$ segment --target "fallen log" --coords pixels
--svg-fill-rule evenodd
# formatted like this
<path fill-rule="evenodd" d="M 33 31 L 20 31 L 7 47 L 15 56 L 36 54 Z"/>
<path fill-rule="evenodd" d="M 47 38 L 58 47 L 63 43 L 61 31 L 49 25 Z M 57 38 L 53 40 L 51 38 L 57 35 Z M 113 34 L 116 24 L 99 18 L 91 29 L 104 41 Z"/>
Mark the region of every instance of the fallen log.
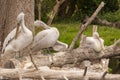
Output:
<path fill-rule="evenodd" d="M 53 58 L 53 64 L 57 66 L 58 65 L 59 66 L 63 66 L 65 64 L 69 64 L 77 62 L 75 63 L 80 62 L 81 62 L 85 60 L 90 60 L 91 61 L 98 60 L 104 58 L 110 58 L 115 56 L 119 56 L 120 54 L 120 48 L 116 48 L 116 47 L 118 43 L 119 41 L 120 43 L 120 40 L 118 40 L 114 45 L 106 47 L 105 50 L 101 51 L 100 53 L 96 53 L 94 50 L 87 48 L 83 47 L 85 48 L 80 48 L 82 47 L 75 49 L 73 49 L 73 50 L 69 52 L 70 51 L 66 52 L 63 52 L 59 54 L 59 53 L 54 55 Z"/>
<path fill-rule="evenodd" d="M 77 70 L 79 69 L 73 70 L 54 70 L 47 68 L 39 67 L 39 72 L 33 69 L 26 69 L 28 70 L 20 69 L 5 69 L 1 68 L 0 71 L 0 76 L 5 76 L 11 78 L 19 78 L 17 77 L 22 76 L 22 78 L 40 78 L 41 76 L 45 78 L 47 80 L 51 79 L 62 80 L 60 79 L 64 80 L 65 77 L 69 79 L 76 80 L 83 80 L 84 75 L 83 77 L 84 70 Z M 87 71 L 86 76 L 87 77 L 91 80 L 100 80 L 102 77 L 104 73 L 105 72 L 97 73 L 99 72 L 95 72 Z M 114 74 L 106 74 L 104 78 L 104 80 L 118 80 L 120 79 L 120 75 Z"/>
<path fill-rule="evenodd" d="M 75 65 L 79 63 L 80 65 L 81 63 L 82 62 L 86 60 L 90 60 L 88 61 L 94 62 L 95 60 L 99 60 L 103 58 L 109 58 L 120 55 L 120 48 L 117 47 L 117 46 L 120 42 L 120 40 L 119 40 L 112 45 L 107 47 L 105 47 L 105 49 L 100 52 L 96 52 L 92 49 L 87 47 L 81 46 L 73 50 L 74 44 L 81 35 L 82 33 L 86 28 L 88 24 L 90 24 L 95 17 L 103 6 L 104 4 L 102 1 L 101 5 L 102 6 L 98 8 L 97 13 L 95 13 L 93 17 L 89 19 L 86 23 L 82 25 L 81 30 L 78 34 L 73 43 L 69 49 L 69 50 L 64 51 L 62 52 L 58 52 L 53 55 L 34 55 L 33 58 L 35 63 L 38 68 L 38 71 L 35 70 L 31 61 L 29 57 L 28 56 L 23 59 L 24 58 L 16 59 L 11 59 L 11 62 L 12 60 L 15 66 L 15 69 L 5 69 L 1 68 L 0 71 L 0 76 L 3 76 L 13 78 L 19 78 L 17 77 L 22 76 L 24 78 L 40 78 L 44 79 L 44 78 L 48 80 L 49 79 L 58 79 L 56 80 L 63 79 L 67 80 L 69 79 L 73 79 L 78 80 L 76 79 L 81 79 L 83 80 L 83 77 L 86 78 L 87 77 L 94 80 L 101 79 L 101 77 L 104 77 L 102 72 L 93 72 L 93 70 L 89 70 L 88 68 L 87 74 L 86 72 L 84 76 L 83 76 L 84 72 L 84 69 L 82 72 L 79 70 L 54 70 L 47 68 L 41 68 L 41 66 L 47 66 L 52 68 L 55 67 L 63 67 L 68 64 L 75 64 Z M 107 80 L 119 80 L 120 76 L 120 75 L 116 75 L 108 74 L 105 77 L 105 78 Z M 30 51 L 26 49 L 27 50 L 23 51 L 23 56 L 29 55 L 27 54 L 31 52 Z M 9 56 L 8 54 L 6 57 Z M 32 53 L 35 54 L 35 52 Z M 4 64 L 3 65 L 4 67 Z"/>
<path fill-rule="evenodd" d="M 116 48 L 117 46 L 120 42 L 120 40 L 117 41 L 117 42 L 112 45 L 105 48 L 106 49 L 102 51 L 98 53 L 97 53 L 92 49 L 91 48 L 81 47 L 74 49 L 71 51 L 68 50 L 68 51 L 54 53 L 53 55 L 33 55 L 33 56 L 35 63 L 38 67 L 42 66 L 55 67 L 62 67 L 68 64 L 76 64 L 80 63 L 79 64 L 85 60 L 89 60 L 90 62 L 94 62 L 96 60 L 104 59 L 104 58 L 108 59 L 106 58 L 111 58 L 117 56 L 119 56 L 120 54 L 120 48 Z M 26 57 L 26 59 L 23 58 L 25 57 L 21 58 L 17 60 L 15 59 L 11 59 L 11 61 L 13 61 L 17 69 L 18 68 L 22 68 L 20 67 L 24 68 L 26 64 L 26 63 L 30 63 L 30 66 L 29 67 L 33 66 L 29 57 Z M 20 62 L 20 66 L 19 64 Z"/>
<path fill-rule="evenodd" d="M 104 26 L 114 27 L 120 29 L 120 22 L 119 21 L 117 22 L 110 22 L 104 19 L 100 19 L 99 17 L 96 17 L 94 21 L 93 22 L 93 23 Z"/>

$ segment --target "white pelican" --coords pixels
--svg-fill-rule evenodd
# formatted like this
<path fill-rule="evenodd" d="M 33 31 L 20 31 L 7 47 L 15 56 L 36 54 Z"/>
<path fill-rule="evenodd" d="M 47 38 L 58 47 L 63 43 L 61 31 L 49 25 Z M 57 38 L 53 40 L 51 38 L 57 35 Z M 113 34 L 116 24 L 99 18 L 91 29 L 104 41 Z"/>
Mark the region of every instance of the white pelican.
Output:
<path fill-rule="evenodd" d="M 97 31 L 97 26 L 93 26 L 93 36 L 91 37 L 86 37 L 86 46 L 92 48 L 97 52 L 99 52 L 104 49 L 104 40 L 103 39 L 99 37 L 99 35 Z"/>
<path fill-rule="evenodd" d="M 8 56 L 15 52 L 17 52 L 21 50 L 31 44 L 31 43 L 33 39 L 33 35 L 31 31 L 25 26 L 24 18 L 25 14 L 22 12 L 17 16 L 17 20 L 18 24 L 17 27 L 10 32 L 5 39 L 3 45 L 2 51 L 4 54 L 2 56 L 4 60 L 6 58 L 9 59 L 12 57 Z"/>
<path fill-rule="evenodd" d="M 32 46 L 32 50 L 35 51 L 36 51 L 47 48 L 52 47 L 54 46 L 57 41 L 59 37 L 59 32 L 57 28 L 53 27 L 51 27 L 47 25 L 43 22 L 39 20 L 38 20 L 34 22 L 34 25 L 38 27 L 42 26 L 43 27 L 46 29 L 40 32 L 34 37 L 34 41 Z"/>

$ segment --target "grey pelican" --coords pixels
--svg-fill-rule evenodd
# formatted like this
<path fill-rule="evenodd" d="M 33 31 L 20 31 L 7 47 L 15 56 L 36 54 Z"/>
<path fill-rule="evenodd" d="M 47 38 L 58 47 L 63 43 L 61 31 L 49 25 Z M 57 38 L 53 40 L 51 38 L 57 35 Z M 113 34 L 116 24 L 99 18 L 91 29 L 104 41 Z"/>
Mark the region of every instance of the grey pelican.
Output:
<path fill-rule="evenodd" d="M 3 59 L 7 59 L 5 58 L 9 59 L 12 57 L 9 55 L 12 55 L 12 53 L 15 53 L 23 49 L 32 43 L 33 39 L 33 36 L 32 31 L 31 31 L 26 27 L 24 19 L 25 14 L 22 12 L 17 16 L 17 23 L 18 21 L 17 27 L 10 32 L 7 36 L 4 41 L 2 50 L 3 54 L 3 56 L 2 54 Z"/>
<path fill-rule="evenodd" d="M 104 49 L 104 40 L 103 39 L 99 37 L 99 33 L 97 31 L 97 26 L 93 26 L 93 35 L 90 37 L 86 37 L 86 46 L 92 48 L 97 52 L 99 52 Z"/>
<path fill-rule="evenodd" d="M 57 28 L 53 27 L 51 27 L 47 25 L 43 22 L 39 20 L 38 20 L 34 22 L 34 25 L 38 27 L 40 27 L 41 26 L 45 28 L 46 29 L 40 32 L 34 37 L 34 41 L 32 46 L 32 50 L 34 51 L 38 51 L 38 50 L 47 48 L 52 47 L 54 46 L 57 41 L 59 37 L 59 32 Z"/>
<path fill-rule="evenodd" d="M 42 31 L 37 34 L 34 39 L 33 47 L 37 45 L 39 47 L 37 48 L 38 47 L 34 48 L 40 50 L 40 49 L 52 47 L 54 49 L 52 50 L 58 51 L 62 51 L 67 49 L 68 47 L 68 45 L 67 44 L 60 41 L 58 41 L 59 36 L 59 32 L 57 28 L 53 27 L 51 27 L 46 24 L 42 21 L 38 20 L 37 19 L 34 23 L 34 24 L 36 27 L 40 27 L 40 26 L 44 27 L 45 30 Z"/>

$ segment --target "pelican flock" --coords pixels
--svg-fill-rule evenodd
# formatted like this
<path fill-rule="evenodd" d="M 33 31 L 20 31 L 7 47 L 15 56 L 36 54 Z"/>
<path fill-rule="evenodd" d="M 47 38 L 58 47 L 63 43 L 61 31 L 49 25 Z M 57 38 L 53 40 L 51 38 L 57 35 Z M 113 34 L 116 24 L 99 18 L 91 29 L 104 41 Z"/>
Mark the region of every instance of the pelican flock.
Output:
<path fill-rule="evenodd" d="M 9 59 L 12 57 L 10 55 L 13 53 L 15 53 L 22 50 L 23 49 L 29 45 L 30 45 L 33 39 L 33 36 L 32 31 L 31 31 L 26 27 L 24 19 L 25 14 L 22 12 L 17 16 L 17 23 L 18 23 L 16 28 L 11 31 L 7 36 L 4 41 L 2 49 L 3 54 L 2 55 L 3 58 L 5 59 Z"/>

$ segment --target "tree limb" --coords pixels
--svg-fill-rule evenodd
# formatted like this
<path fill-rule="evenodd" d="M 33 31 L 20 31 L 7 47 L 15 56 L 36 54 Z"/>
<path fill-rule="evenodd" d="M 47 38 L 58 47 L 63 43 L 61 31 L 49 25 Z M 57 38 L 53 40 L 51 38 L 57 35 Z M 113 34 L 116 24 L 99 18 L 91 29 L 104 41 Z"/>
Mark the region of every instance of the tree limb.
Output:
<path fill-rule="evenodd" d="M 56 1 L 56 3 L 52 10 L 50 14 L 49 19 L 47 23 L 49 26 L 50 26 L 54 18 L 58 11 L 60 6 L 65 0 L 59 0 L 61 1 L 57 0 Z"/>
<path fill-rule="evenodd" d="M 72 50 L 73 49 L 76 42 L 80 37 L 85 29 L 86 29 L 89 24 L 93 21 L 99 12 L 104 6 L 104 2 L 101 2 L 97 9 L 96 10 L 93 14 L 87 21 L 86 23 L 81 25 L 81 29 L 80 30 L 72 42 L 69 48 L 69 50 Z"/>
<path fill-rule="evenodd" d="M 5 69 L 1 68 L 0 71 L 0 76 L 5 76 L 11 78 L 17 78 L 19 77 L 19 73 L 21 73 L 21 76 L 24 78 L 39 78 L 40 74 L 41 75 L 42 77 L 43 75 L 46 80 L 51 79 L 55 79 L 57 80 L 64 79 L 64 76 L 68 78 L 69 79 L 81 80 L 79 79 L 83 80 L 83 76 L 84 70 L 57 70 L 47 69 L 39 68 L 40 73 L 39 75 L 38 72 L 32 69 L 22 70 L 24 69 Z M 98 73 L 100 72 L 94 72 L 88 71 L 86 75 L 90 80 L 97 80 L 101 79 L 102 75 L 103 77 L 104 72 Z M 118 80 L 120 79 L 120 75 L 114 74 L 107 74 L 104 78 L 104 80 Z"/>

